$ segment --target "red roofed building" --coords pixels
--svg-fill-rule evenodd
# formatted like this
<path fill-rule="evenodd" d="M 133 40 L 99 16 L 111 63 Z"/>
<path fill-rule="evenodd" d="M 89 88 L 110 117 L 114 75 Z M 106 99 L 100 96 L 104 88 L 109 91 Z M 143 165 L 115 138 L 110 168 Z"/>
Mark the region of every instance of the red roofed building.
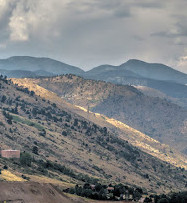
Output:
<path fill-rule="evenodd" d="M 11 150 L 1 150 L 1 157 L 8 158 L 18 158 L 19 160 L 20 156 L 20 150 L 13 150 L 9 149 Z"/>

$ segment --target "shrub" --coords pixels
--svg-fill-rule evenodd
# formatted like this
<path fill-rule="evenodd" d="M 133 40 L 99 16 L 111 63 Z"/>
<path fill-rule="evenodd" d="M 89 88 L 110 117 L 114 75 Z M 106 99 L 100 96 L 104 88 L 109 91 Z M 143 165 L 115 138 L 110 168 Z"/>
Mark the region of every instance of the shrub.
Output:
<path fill-rule="evenodd" d="M 21 165 L 24 166 L 29 166 L 30 167 L 32 162 L 32 158 L 30 154 L 26 152 L 22 153 L 21 152 L 20 161 Z"/>

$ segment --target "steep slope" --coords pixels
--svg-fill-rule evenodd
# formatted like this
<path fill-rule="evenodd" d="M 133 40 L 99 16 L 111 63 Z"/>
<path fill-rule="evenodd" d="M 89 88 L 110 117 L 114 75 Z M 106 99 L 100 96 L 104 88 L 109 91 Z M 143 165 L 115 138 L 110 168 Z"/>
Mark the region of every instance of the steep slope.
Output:
<path fill-rule="evenodd" d="M 52 74 L 53 75 L 72 73 L 75 74 L 82 74 L 85 72 L 79 68 L 63 63 L 59 61 L 54 60 L 49 58 L 41 58 L 26 56 L 15 56 L 7 59 L 1 59 L 0 62 L 0 69 L 11 70 L 15 70 L 34 71 L 46 71 Z"/>
<path fill-rule="evenodd" d="M 187 108 L 187 97 L 181 98 L 174 97 L 170 96 L 167 95 L 169 94 L 166 94 L 156 89 L 145 86 L 139 86 L 141 85 L 135 86 L 137 85 L 133 86 L 144 94 L 148 96 L 154 97 L 158 97 L 162 99 L 165 99 L 169 101 L 185 108 Z M 179 92 L 175 89 L 174 91 L 178 94 L 180 91 Z M 185 86 L 185 90 L 187 96 L 187 89 Z M 170 92 L 172 88 L 171 86 L 170 90 Z"/>
<path fill-rule="evenodd" d="M 86 74 L 91 76 L 96 75 L 103 73 L 105 73 L 105 74 L 109 71 L 118 71 L 118 72 L 126 70 L 126 71 L 130 71 L 139 76 L 139 77 L 153 79 L 158 80 L 171 81 L 182 84 L 187 84 L 187 74 L 183 73 L 173 69 L 172 68 L 162 64 L 154 63 L 146 63 L 146 62 L 134 59 L 132 59 L 121 65 L 120 66 L 116 66 L 106 65 L 97 67 L 87 72 Z"/>
<path fill-rule="evenodd" d="M 62 76 L 50 78 L 45 78 L 34 80 L 37 84 L 56 93 L 67 101 L 87 109 L 89 107 L 92 111 L 103 114 L 109 117 L 111 117 L 123 122 L 132 127 L 163 143 L 169 144 L 177 150 L 181 150 L 184 154 L 186 151 L 186 137 L 187 133 L 186 129 L 187 121 L 187 111 L 184 109 L 163 99 L 146 96 L 132 86 L 128 86 L 116 85 L 100 81 L 86 80 L 80 77 L 69 75 L 65 76 Z"/>
<path fill-rule="evenodd" d="M 51 101 L 51 102 L 55 102 L 57 103 L 64 108 L 69 109 L 73 112 L 103 127 L 106 127 L 116 134 L 120 136 L 121 138 L 126 140 L 132 144 L 132 145 L 137 147 L 142 150 L 160 159 L 178 167 L 187 168 L 186 158 L 178 154 L 175 150 L 170 148 L 170 147 L 155 140 L 138 131 L 123 123 L 112 118 L 112 119 L 98 113 L 93 113 L 87 109 L 84 108 L 79 106 L 74 106 L 65 102 L 55 94 L 54 93 L 50 91 L 45 89 L 37 84 L 38 80 L 30 79 L 25 79 L 12 79 L 12 81 L 20 86 L 28 88 L 32 91 L 32 90 L 35 91 L 35 94 L 39 95 L 44 98 Z"/>
<path fill-rule="evenodd" d="M 51 177 L 64 180 L 75 183 L 79 181 L 95 181 L 95 176 L 102 181 L 109 182 L 122 182 L 133 185 L 140 185 L 150 191 L 170 191 L 171 188 L 176 189 L 180 189 L 185 187 L 186 176 L 182 176 L 187 172 L 182 169 L 170 165 L 134 147 L 125 141 L 119 138 L 108 130 L 92 122 L 87 120 L 82 117 L 63 108 L 59 105 L 51 102 L 46 99 L 37 96 L 33 92 L 18 86 L 14 86 L 9 80 L 1 79 L 0 92 L 1 110 L 0 117 L 1 123 L 0 127 L 1 145 L 2 148 L 10 147 L 31 153 L 35 157 L 31 166 L 24 168 L 15 162 L 11 163 L 6 160 L 6 164 L 16 170 L 34 174 L 41 173 Z M 38 154 L 33 149 L 33 147 L 38 147 Z M 93 177 L 84 176 L 83 173 Z M 0 159 L 0 162 L 5 162 L 5 160 Z M 68 108 L 65 101 L 64 103 L 65 107 Z"/>
<path fill-rule="evenodd" d="M 103 72 L 103 73 L 95 75 L 86 75 L 83 77 L 89 79 L 102 80 L 108 82 L 110 82 L 116 84 L 129 85 L 142 86 L 146 86 L 158 90 L 171 97 L 180 99 L 187 98 L 187 86 L 185 85 L 172 82 L 168 81 L 155 80 L 146 78 L 142 78 L 138 76 L 131 76 L 134 74 L 129 74 L 129 72 L 127 71 L 119 70 L 117 71 Z"/>

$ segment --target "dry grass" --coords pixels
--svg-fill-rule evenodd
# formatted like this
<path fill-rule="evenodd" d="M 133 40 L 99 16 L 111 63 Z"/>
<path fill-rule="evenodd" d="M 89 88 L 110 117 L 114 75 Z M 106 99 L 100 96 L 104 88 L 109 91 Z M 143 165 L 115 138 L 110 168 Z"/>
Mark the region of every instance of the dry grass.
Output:
<path fill-rule="evenodd" d="M 26 181 L 24 179 L 18 176 L 7 170 L 2 170 L 1 173 L 0 177 L 2 180 L 14 182 L 16 181 L 21 182 Z"/>
<path fill-rule="evenodd" d="M 51 183 L 51 184 L 60 186 L 62 188 L 68 188 L 73 187 L 76 185 L 68 182 L 64 182 L 56 179 L 54 179 L 44 176 L 29 175 L 31 181 L 35 182 L 44 183 Z"/>

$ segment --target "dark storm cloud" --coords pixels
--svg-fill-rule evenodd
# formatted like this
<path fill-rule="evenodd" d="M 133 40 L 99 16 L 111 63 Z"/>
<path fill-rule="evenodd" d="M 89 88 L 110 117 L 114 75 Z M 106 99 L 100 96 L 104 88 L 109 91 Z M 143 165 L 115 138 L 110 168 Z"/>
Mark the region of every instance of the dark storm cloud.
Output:
<path fill-rule="evenodd" d="M 40 0 L 0 0 L 0 53 L 1 57 L 7 57 L 11 55 L 25 55 L 46 56 L 55 58 L 87 69 L 94 66 L 104 63 L 120 64 L 132 57 L 152 62 L 160 62 L 177 67 L 182 71 L 186 70 L 186 62 L 187 51 L 185 48 L 187 32 L 186 19 L 187 19 L 186 8 L 187 4 L 185 0 L 181 0 L 177 1 L 173 0 L 168 1 L 154 0 L 144 0 L 140 1 L 134 0 L 81 0 L 77 1 L 69 0 L 50 0 L 46 1 Z"/>

